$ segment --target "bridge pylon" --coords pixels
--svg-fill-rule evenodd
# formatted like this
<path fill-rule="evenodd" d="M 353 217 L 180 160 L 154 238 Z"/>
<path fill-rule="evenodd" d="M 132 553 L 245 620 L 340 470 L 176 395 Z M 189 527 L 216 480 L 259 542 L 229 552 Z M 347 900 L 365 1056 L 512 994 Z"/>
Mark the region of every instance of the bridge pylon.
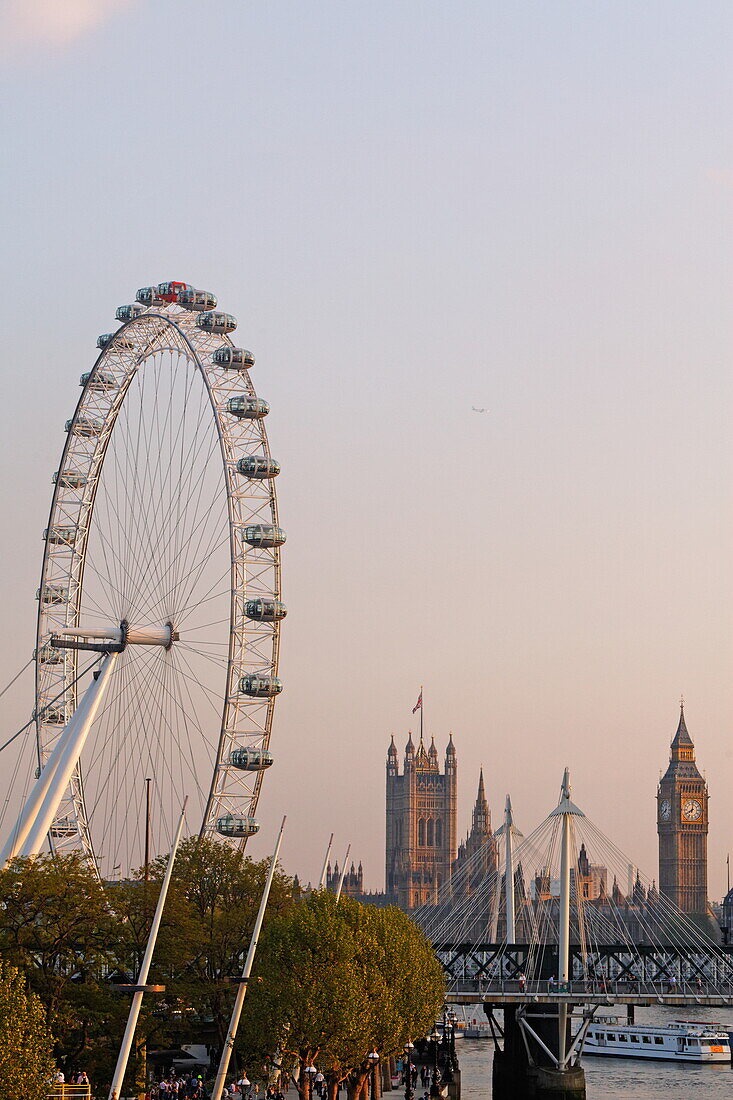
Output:
<path fill-rule="evenodd" d="M 586 1100 L 585 1073 L 578 1060 L 580 1043 L 573 1043 L 571 1032 L 571 1006 L 564 1004 L 527 1002 L 523 1004 L 503 1004 L 503 1049 L 496 1042 L 492 1069 L 492 1100 Z M 558 966 L 557 950 L 548 945 L 538 961 L 540 974 L 547 979 L 556 975 Z M 499 1006 L 488 1001 L 484 1005 L 484 1010 L 493 1026 L 495 1009 Z"/>

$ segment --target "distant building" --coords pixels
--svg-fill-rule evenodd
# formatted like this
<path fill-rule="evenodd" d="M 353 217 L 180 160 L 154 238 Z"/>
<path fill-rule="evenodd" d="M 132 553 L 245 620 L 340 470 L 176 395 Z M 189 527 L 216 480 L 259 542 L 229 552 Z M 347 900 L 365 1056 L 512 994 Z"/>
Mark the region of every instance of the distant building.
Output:
<path fill-rule="evenodd" d="M 434 738 L 427 752 L 421 738 L 416 752 L 410 733 L 405 750 L 403 773 L 400 774 L 397 749 L 393 737 L 388 750 L 386 768 L 386 893 L 402 908 L 408 910 L 437 899 L 439 891 L 450 880 L 453 862 L 457 854 L 457 766 L 455 749 L 451 735 L 446 749 L 444 769 L 441 773 Z"/>
<path fill-rule="evenodd" d="M 490 810 L 485 795 L 483 770 L 481 768 L 477 795 L 473 810 L 471 830 L 459 846 L 457 856 L 453 864 L 452 872 L 456 893 L 460 896 L 467 896 L 474 892 L 488 875 L 496 875 L 498 866 L 498 852 L 496 839 L 492 831 Z"/>
<path fill-rule="evenodd" d="M 591 864 L 584 843 L 582 843 L 578 858 L 577 870 L 571 870 L 571 876 L 577 884 L 576 888 L 578 896 L 585 900 L 594 901 L 607 896 L 607 868 L 599 864 Z"/>
<path fill-rule="evenodd" d="M 364 893 L 363 886 L 363 870 L 361 861 L 357 871 L 353 860 L 350 867 L 344 874 L 341 892 L 344 896 L 361 899 Z M 332 870 L 330 861 L 327 866 L 326 883 L 326 889 L 333 893 L 337 892 L 342 873 L 337 860 Z"/>
<path fill-rule="evenodd" d="M 659 892 L 686 914 L 707 916 L 708 910 L 707 875 L 708 785 L 696 766 L 694 745 L 686 726 L 683 703 L 681 704 L 679 723 L 671 747 L 669 766 L 659 783 L 657 794 L 657 825 L 659 841 Z"/>

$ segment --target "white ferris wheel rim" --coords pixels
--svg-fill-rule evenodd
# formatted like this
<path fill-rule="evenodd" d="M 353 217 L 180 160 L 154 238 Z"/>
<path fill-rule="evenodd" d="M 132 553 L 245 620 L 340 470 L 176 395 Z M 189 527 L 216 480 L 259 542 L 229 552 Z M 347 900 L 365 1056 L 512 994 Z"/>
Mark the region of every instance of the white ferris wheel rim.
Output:
<path fill-rule="evenodd" d="M 196 832 L 219 835 L 242 844 L 258 828 L 255 817 L 265 766 L 253 768 L 232 765 L 233 760 L 272 762 L 269 754 L 279 657 L 279 618 L 260 622 L 244 614 L 248 600 L 274 601 L 280 606 L 280 545 L 253 545 L 244 535 L 269 528 L 280 532 L 274 478 L 244 477 L 237 468 L 239 461 L 272 460 L 262 416 L 247 420 L 228 412 L 230 398 L 258 400 L 246 365 L 222 366 L 211 361 L 215 350 L 234 346 L 225 332 L 207 332 L 196 324 L 198 314 L 176 304 L 156 304 L 123 323 L 103 347 L 88 377 L 69 427 L 55 484 L 45 541 L 39 598 L 36 660 L 36 712 L 38 763 L 41 768 L 61 730 L 58 722 L 69 717 L 76 703 L 76 679 L 87 655 L 66 649 L 62 663 L 49 649 L 50 636 L 66 627 L 84 627 L 85 591 L 90 572 L 88 548 L 95 535 L 95 509 L 110 444 L 134 382 L 151 363 L 162 364 L 164 355 L 178 356 L 202 383 L 217 444 L 228 535 L 228 623 L 225 627 L 226 668 L 210 776 L 205 780 L 208 791 Z M 49 838 L 52 848 L 81 848 L 99 872 L 100 860 L 85 786 L 82 760 L 75 771 Z M 60 717 L 49 704 L 61 695 L 64 704 Z M 247 687 L 261 690 L 259 695 L 238 690 L 248 676 Z M 263 696 L 262 684 L 274 690 Z"/>

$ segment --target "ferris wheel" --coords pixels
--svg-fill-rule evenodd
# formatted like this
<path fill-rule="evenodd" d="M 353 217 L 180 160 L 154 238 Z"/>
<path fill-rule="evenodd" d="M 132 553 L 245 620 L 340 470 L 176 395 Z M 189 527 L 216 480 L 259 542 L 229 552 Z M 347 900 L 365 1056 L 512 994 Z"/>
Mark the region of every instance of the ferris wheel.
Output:
<path fill-rule="evenodd" d="M 52 849 L 82 849 L 105 878 L 143 864 L 148 803 L 152 854 L 167 850 L 184 793 L 189 796 L 189 817 L 201 832 L 242 844 L 260 828 L 254 816 L 264 773 L 273 762 L 269 747 L 275 698 L 283 688 L 278 676 L 280 623 L 287 611 L 281 600 L 280 549 L 286 536 L 279 524 L 274 481 L 281 468 L 270 452 L 264 421 L 270 409 L 251 384 L 252 354 L 231 341 L 236 319 L 218 310 L 215 296 L 184 283 L 168 282 L 138 290 L 135 303 L 117 308 L 118 330 L 99 337 L 97 362 L 81 376 L 81 396 L 66 431 L 44 543 L 37 630 L 35 708 L 39 775 L 62 752 L 64 732 L 77 710 L 85 670 L 102 654 L 116 662 L 81 750 L 54 810 L 48 836 Z"/>

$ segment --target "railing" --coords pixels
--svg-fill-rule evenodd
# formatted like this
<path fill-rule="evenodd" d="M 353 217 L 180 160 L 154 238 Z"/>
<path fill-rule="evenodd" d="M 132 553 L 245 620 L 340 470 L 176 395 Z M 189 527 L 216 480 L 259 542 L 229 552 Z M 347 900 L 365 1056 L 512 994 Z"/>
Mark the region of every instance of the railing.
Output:
<path fill-rule="evenodd" d="M 91 1100 L 91 1085 L 78 1085 L 53 1083 L 46 1095 L 48 1100 Z"/>
<path fill-rule="evenodd" d="M 450 983 L 448 993 L 477 993 L 485 996 L 496 995 L 542 996 L 579 994 L 585 997 L 595 995 L 612 998 L 616 996 L 635 996 L 653 998 L 677 996 L 683 996 L 693 999 L 702 998 L 733 999 L 733 981 L 722 983 L 711 983 L 692 981 L 672 981 L 665 979 L 652 982 L 629 979 L 613 980 L 600 977 L 561 983 L 553 980 L 478 978 L 457 979 Z"/>

